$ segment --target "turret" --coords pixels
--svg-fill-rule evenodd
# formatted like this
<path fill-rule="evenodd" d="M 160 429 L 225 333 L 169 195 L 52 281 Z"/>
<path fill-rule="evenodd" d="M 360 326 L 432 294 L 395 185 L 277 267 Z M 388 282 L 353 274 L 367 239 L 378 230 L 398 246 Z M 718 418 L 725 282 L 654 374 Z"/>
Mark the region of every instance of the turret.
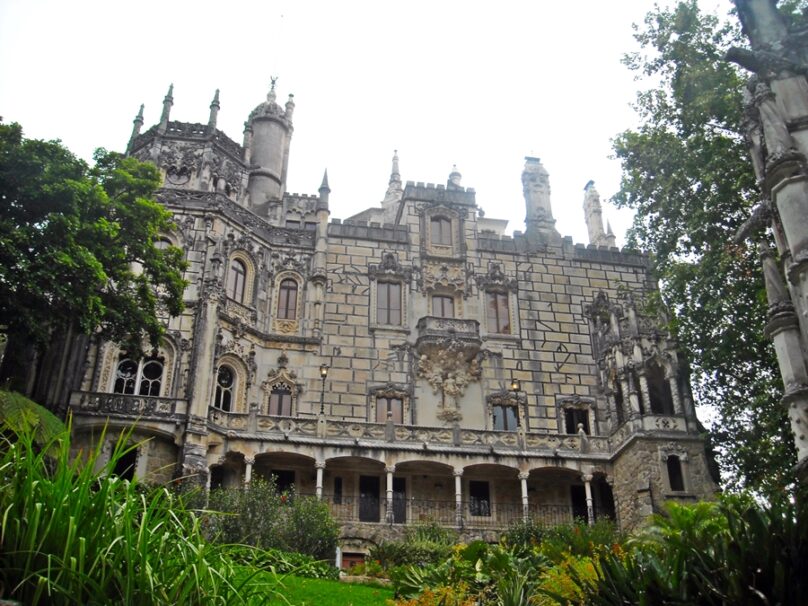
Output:
<path fill-rule="evenodd" d="M 538 157 L 525 157 L 526 162 L 522 175 L 523 191 L 526 207 L 526 236 L 541 236 L 545 237 L 558 236 L 555 226 L 555 220 L 552 214 L 550 195 L 549 175 Z"/>
<path fill-rule="evenodd" d="M 158 134 L 165 134 L 168 124 L 170 116 L 170 111 L 173 104 L 173 84 L 171 84 L 165 97 L 163 103 L 163 107 L 160 120 L 158 127 Z"/>
<path fill-rule="evenodd" d="M 402 183 L 399 168 L 399 160 L 396 149 L 392 159 L 392 167 L 387 190 L 384 198 L 382 202 L 382 207 L 386 209 L 396 205 L 401 199 L 403 192 Z"/>
<path fill-rule="evenodd" d="M 328 183 L 328 178 L 327 169 L 325 169 L 323 177 L 322 182 L 318 191 L 319 193 L 319 198 L 317 206 L 317 211 L 324 210 L 328 211 L 329 195 L 331 190 Z"/>
<path fill-rule="evenodd" d="M 250 204 L 253 210 L 262 210 L 267 203 L 281 200 L 285 190 L 290 143 L 293 130 L 291 119 L 294 109 L 293 95 L 290 95 L 284 110 L 276 101 L 275 85 L 276 79 L 273 78 L 266 102 L 260 104 L 251 113 L 245 126 L 245 145 L 248 149 L 248 156 L 251 167 L 248 185 Z"/>
<path fill-rule="evenodd" d="M 461 184 L 462 180 L 462 175 L 454 164 L 452 170 L 448 178 L 447 185 L 447 189 L 463 189 Z"/>
<path fill-rule="evenodd" d="M 135 140 L 140 133 L 140 131 L 144 123 L 144 115 L 143 117 L 144 105 L 141 103 L 138 113 L 133 121 L 133 127 L 131 135 L 127 147 L 127 154 L 130 153 Z"/>
<path fill-rule="evenodd" d="M 219 89 L 216 89 L 215 94 L 210 106 L 210 113 L 207 128 L 207 132 L 210 134 L 214 133 L 217 125 L 217 120 L 218 112 L 220 108 L 219 97 Z"/>
<path fill-rule="evenodd" d="M 612 247 L 616 246 L 615 237 L 607 221 L 607 233 L 604 233 L 603 226 L 602 210 L 599 194 L 595 188 L 594 181 L 590 180 L 586 185 L 584 189 L 585 193 L 583 205 L 589 240 L 589 243 L 598 246 L 607 246 Z"/>

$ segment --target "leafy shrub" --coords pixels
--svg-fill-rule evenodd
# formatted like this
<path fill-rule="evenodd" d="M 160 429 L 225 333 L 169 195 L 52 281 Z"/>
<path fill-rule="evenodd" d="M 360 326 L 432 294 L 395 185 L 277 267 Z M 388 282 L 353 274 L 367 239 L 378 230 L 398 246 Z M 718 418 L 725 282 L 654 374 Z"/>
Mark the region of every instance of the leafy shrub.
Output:
<path fill-rule="evenodd" d="M 541 552 L 550 560 L 555 563 L 563 561 L 567 554 L 590 557 L 600 552 L 608 552 L 616 544 L 621 544 L 625 538 L 618 532 L 613 522 L 606 520 L 599 520 L 592 527 L 583 522 L 576 522 L 572 524 L 551 527 L 544 530 L 540 546 Z"/>
<path fill-rule="evenodd" d="M 317 559 L 333 561 L 340 528 L 330 515 L 327 504 L 312 497 L 297 496 L 293 491 L 279 493 L 273 478 L 268 481 L 256 478 L 245 489 L 218 489 L 210 492 L 207 528 L 209 538 L 226 543 L 242 543 L 265 549 L 272 548 L 303 553 Z"/>
<path fill-rule="evenodd" d="M 400 541 L 384 541 L 370 549 L 368 555 L 369 559 L 379 562 L 384 569 L 413 564 L 422 566 L 442 562 L 449 558 L 452 553 L 452 547 L 457 541 L 457 533 L 450 529 L 443 528 L 435 523 L 408 527 L 405 532 L 405 538 Z"/>
<path fill-rule="evenodd" d="M 612 553 L 602 556 L 596 580 L 579 579 L 578 583 L 585 592 L 588 604 L 615 605 L 619 604 L 694 603 L 709 605 L 808 604 L 808 516 L 802 498 L 793 503 L 784 498 L 763 506 L 746 497 L 725 496 L 717 503 L 699 503 L 692 505 L 667 504 L 667 516 L 655 516 L 652 525 L 629 545 L 629 552 L 624 556 Z"/>
<path fill-rule="evenodd" d="M 500 541 L 506 546 L 512 549 L 522 551 L 526 551 L 541 544 L 546 532 L 546 526 L 533 520 L 521 520 L 512 523 L 509 527 L 502 535 Z"/>
<path fill-rule="evenodd" d="M 205 542 L 198 518 L 183 507 L 166 488 L 145 490 L 112 474 L 117 462 L 131 447 L 125 446 L 128 435 L 121 436 L 107 464 L 99 463 L 103 436 L 97 447 L 82 458 L 71 460 L 68 434 L 64 432 L 43 445 L 35 445 L 34 430 L 13 431 L 7 425 L 0 428 L 0 509 L 3 513 L 0 530 L 0 585 L 8 597 L 26 604 L 76 604 L 97 603 L 158 604 L 243 603 L 253 590 L 266 594 L 275 590 L 272 582 L 259 587 L 250 574 L 244 575 L 223 547 Z"/>
<path fill-rule="evenodd" d="M 292 574 L 299 577 L 334 580 L 339 579 L 339 570 L 329 563 L 301 553 L 291 552 L 274 549 L 257 549 L 241 545 L 233 545 L 228 547 L 227 552 L 232 559 L 244 565 L 264 570 L 271 570 L 280 575 Z"/>

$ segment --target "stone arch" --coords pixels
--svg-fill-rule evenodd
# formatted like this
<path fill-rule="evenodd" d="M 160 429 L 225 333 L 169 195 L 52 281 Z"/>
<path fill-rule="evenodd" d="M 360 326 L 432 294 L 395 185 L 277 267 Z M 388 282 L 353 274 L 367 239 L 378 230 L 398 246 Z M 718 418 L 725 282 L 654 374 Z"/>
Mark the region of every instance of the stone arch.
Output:
<path fill-rule="evenodd" d="M 143 347 L 145 356 L 134 360 L 141 366 L 144 359 L 155 358 L 160 359 L 163 369 L 159 393 L 159 397 L 174 397 L 174 381 L 179 360 L 178 349 L 174 343 L 173 337 L 169 334 L 164 334 L 157 347 L 151 348 L 147 346 Z M 117 369 L 120 362 L 127 353 L 117 343 L 108 343 L 101 353 L 103 359 L 97 384 L 98 391 L 109 393 L 114 393 Z"/>
<path fill-rule="evenodd" d="M 226 270 L 226 275 L 225 284 L 229 285 L 231 265 L 235 261 L 240 261 L 243 265 L 245 269 L 245 277 L 244 292 L 242 300 L 236 302 L 249 306 L 253 305 L 258 263 L 251 252 L 243 248 L 237 248 L 230 252 L 228 256 L 228 262 Z"/>
<path fill-rule="evenodd" d="M 216 358 L 214 382 L 217 380 L 218 370 L 221 366 L 226 366 L 234 372 L 235 376 L 235 384 L 232 389 L 233 399 L 229 412 L 248 412 L 246 403 L 247 393 L 250 378 L 250 374 L 246 364 L 241 358 L 232 353 L 225 353 Z M 213 392 L 215 397 L 217 384 L 215 382 Z M 214 402 L 209 403 L 212 406 Z"/>
<path fill-rule="evenodd" d="M 272 331 L 283 334 L 297 334 L 300 330 L 304 306 L 304 302 L 303 291 L 305 282 L 302 276 L 298 272 L 289 270 L 279 272 L 274 278 L 273 283 L 274 286 L 271 301 L 270 315 L 273 319 L 272 324 Z M 294 318 L 284 317 L 279 317 L 279 306 L 281 303 L 281 286 L 288 280 L 294 281 L 296 287 L 295 296 L 295 300 L 293 308 L 294 314 Z M 291 315 L 287 313 L 282 315 Z"/>

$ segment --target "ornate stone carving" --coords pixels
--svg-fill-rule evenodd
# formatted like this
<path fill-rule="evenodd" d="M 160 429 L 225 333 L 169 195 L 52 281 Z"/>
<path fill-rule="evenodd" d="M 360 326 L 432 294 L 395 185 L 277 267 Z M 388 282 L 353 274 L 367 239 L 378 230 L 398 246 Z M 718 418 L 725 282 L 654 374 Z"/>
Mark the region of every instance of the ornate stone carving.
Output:
<path fill-rule="evenodd" d="M 427 263 L 422 267 L 420 276 L 418 282 L 420 289 L 425 292 L 431 292 L 437 290 L 447 291 L 451 293 L 457 292 L 467 297 L 467 269 L 462 263 L 444 262 L 442 263 Z"/>
<path fill-rule="evenodd" d="M 443 348 L 438 348 L 422 354 L 418 360 L 417 371 L 417 376 L 426 380 L 431 387 L 434 393 L 442 395 L 442 409 L 438 416 L 444 421 L 456 421 L 463 417 L 457 409 L 457 400 L 463 395 L 468 384 L 478 381 L 481 375 L 481 368 L 476 356 L 470 359 L 467 358 L 467 349 L 456 341 L 451 341 Z"/>
<path fill-rule="evenodd" d="M 479 274 L 475 277 L 478 287 L 482 290 L 496 289 L 496 288 L 514 292 L 518 289 L 518 282 L 516 278 L 509 277 L 503 272 L 500 263 L 490 262 L 487 274 Z"/>
<path fill-rule="evenodd" d="M 406 283 L 410 281 L 412 274 L 412 269 L 401 265 L 396 254 L 392 252 L 385 252 L 382 256 L 382 262 L 379 264 L 371 264 L 367 267 L 370 280 L 376 280 L 380 278 L 391 278 L 398 279 Z"/>

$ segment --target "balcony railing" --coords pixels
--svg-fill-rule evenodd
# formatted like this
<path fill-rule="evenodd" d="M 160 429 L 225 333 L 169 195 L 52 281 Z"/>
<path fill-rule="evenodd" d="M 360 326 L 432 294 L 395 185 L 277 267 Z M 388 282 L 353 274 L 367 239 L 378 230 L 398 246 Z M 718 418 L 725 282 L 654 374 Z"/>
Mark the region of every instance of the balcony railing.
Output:
<path fill-rule="evenodd" d="M 129 416 L 147 419 L 173 419 L 184 417 L 187 413 L 187 401 L 179 399 L 159 397 L 87 392 L 78 391 L 71 394 L 70 406 L 74 411 L 82 413 Z"/>
<path fill-rule="evenodd" d="M 548 527 L 572 523 L 576 517 L 586 519 L 586 510 L 575 513 L 571 505 L 529 504 L 526 512 L 520 502 L 497 502 L 484 499 L 462 500 L 459 509 L 457 501 L 410 498 L 394 496 L 391 511 L 388 516 L 386 500 L 382 497 L 368 496 L 363 497 L 323 495 L 322 500 L 326 502 L 334 519 L 342 523 L 359 523 L 412 524 L 435 523 L 445 527 L 461 528 L 504 529 L 513 524 L 527 519 Z M 602 517 L 608 514 L 595 510 L 595 517 Z"/>

